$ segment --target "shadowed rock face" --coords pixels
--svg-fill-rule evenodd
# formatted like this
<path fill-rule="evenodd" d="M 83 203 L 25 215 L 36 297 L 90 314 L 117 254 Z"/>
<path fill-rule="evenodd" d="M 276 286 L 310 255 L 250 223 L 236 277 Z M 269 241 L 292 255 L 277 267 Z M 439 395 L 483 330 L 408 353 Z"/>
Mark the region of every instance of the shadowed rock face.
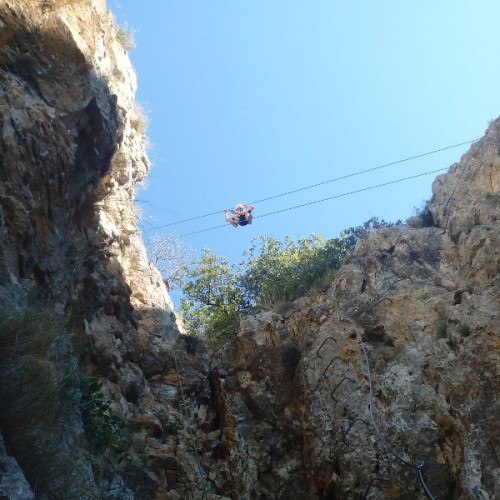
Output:
<path fill-rule="evenodd" d="M 56 313 L 65 323 L 54 339 L 45 334 L 44 349 L 34 345 L 44 334 L 45 325 L 33 323 L 23 346 L 18 341 L 20 333 L 13 330 L 0 334 L 0 369 L 2 377 L 15 377 L 20 369 L 43 363 L 42 373 L 51 379 L 57 392 L 70 376 L 74 385 L 81 377 L 100 377 L 106 397 L 116 393 L 116 415 L 125 420 L 136 412 L 127 408 L 127 398 L 135 401 L 145 379 L 140 366 L 149 367 L 149 358 L 159 358 L 179 333 L 172 305 L 158 271 L 149 265 L 133 206 L 134 185 L 145 176 L 150 166 L 145 153 L 144 121 L 134 104 L 135 77 L 111 15 L 107 12 L 104 1 L 32 0 L 6 0 L 0 4 L 0 305 L 2 329 L 18 311 L 30 311 L 45 319 L 42 308 Z M 8 452 L 16 458 L 39 495 L 77 497 L 82 495 L 99 496 L 90 460 L 86 461 L 85 439 L 77 392 L 71 394 L 72 407 L 62 410 L 64 399 L 53 404 L 32 428 L 20 423 L 34 408 L 22 410 L 22 396 L 33 400 L 36 408 L 39 389 L 29 378 L 18 396 L 11 395 L 9 379 L 2 379 L 0 423 Z M 98 488 L 112 488 L 121 499 L 127 489 L 124 482 L 131 474 L 104 478 Z M 70 490 L 55 477 L 71 473 L 59 467 L 63 462 L 72 463 L 74 480 L 83 490 Z M 22 443 L 38 441 L 31 454 Z M 124 465 L 130 471 L 136 463 L 132 459 Z M 47 434 L 59 436 L 48 445 Z M 34 361 L 33 354 L 41 358 L 40 363 Z"/>
<path fill-rule="evenodd" d="M 0 435 L 0 466 L 2 473 L 0 477 L 0 492 L 1 498 L 16 498 L 20 500 L 30 500 L 34 498 L 34 495 L 22 471 L 14 458 L 7 455 L 2 437 Z"/>
<path fill-rule="evenodd" d="M 436 179 L 427 213 L 402 226 L 376 229 L 358 245 L 324 291 L 243 321 L 237 339 L 218 353 L 191 357 L 177 340 L 179 329 L 160 273 L 149 264 L 133 210 L 134 186 L 149 170 L 141 119 L 134 105 L 135 77 L 103 0 L 7 0 L 0 5 L 0 318 L 16 309 L 45 308 L 51 312 L 38 315 L 48 323 L 55 314 L 64 325 L 56 331 L 51 324 L 30 327 L 28 334 L 46 336 L 47 349 L 35 351 L 0 334 L 0 422 L 7 450 L 0 449 L 0 460 L 10 472 L 1 474 L 0 492 L 16 499 L 7 487 L 21 488 L 26 499 L 32 496 L 14 458 L 40 497 L 97 498 L 124 499 L 244 498 L 261 499 L 426 498 L 425 486 L 435 498 L 491 499 L 500 497 L 499 444 L 499 292 L 500 120 L 494 121 L 483 137 L 444 175 Z M 101 461 L 91 446 L 97 432 L 84 421 L 90 404 L 81 386 L 49 408 L 43 406 L 42 395 L 52 401 L 49 382 L 37 386 L 19 365 L 44 375 L 57 392 L 69 371 L 76 380 L 99 380 L 100 409 L 109 407 L 122 424 L 120 451 L 101 448 Z M 25 401 L 8 391 L 20 381 Z M 25 417 L 38 408 L 45 410 L 30 420 Z M 21 443 L 34 444 L 29 454 Z M 416 466 L 424 462 L 421 479 Z"/>

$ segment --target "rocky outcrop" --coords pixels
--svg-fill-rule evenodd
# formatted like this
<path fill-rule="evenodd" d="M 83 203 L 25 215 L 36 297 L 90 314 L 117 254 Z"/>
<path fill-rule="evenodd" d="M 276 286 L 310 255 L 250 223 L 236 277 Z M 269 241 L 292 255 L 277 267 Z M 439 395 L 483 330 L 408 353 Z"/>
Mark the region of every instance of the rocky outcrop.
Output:
<path fill-rule="evenodd" d="M 94 433 L 113 430 L 114 417 L 126 420 L 135 414 L 128 401 L 145 382 L 144 372 L 155 372 L 164 361 L 157 361 L 179 334 L 173 307 L 158 270 L 150 266 L 137 224 L 133 201 L 136 185 L 150 169 L 145 150 L 145 116 L 135 104 L 136 81 L 120 32 L 103 0 L 5 0 L 0 5 L 0 319 L 2 323 L 0 369 L 2 376 L 21 380 L 19 374 L 34 366 L 54 382 L 53 390 L 70 390 L 55 382 L 71 379 L 71 385 L 84 384 L 87 377 L 97 378 L 103 386 L 89 384 L 95 393 L 70 392 L 73 406 L 66 419 L 60 449 L 80 456 L 89 432 L 79 413 L 91 420 L 102 410 L 107 418 L 92 429 Z M 21 443 L 40 438 L 62 419 L 62 401 L 47 403 L 47 420 L 40 419 L 36 433 L 21 423 L 22 397 L 11 393 L 8 381 L 0 392 L 0 423 L 8 448 L 18 460 L 32 485 L 38 484 L 38 494 L 61 498 L 64 482 L 58 485 L 35 463 L 38 459 Z M 89 460 L 81 459 L 72 474 L 90 486 L 86 494 L 97 494 Z M 54 337 L 47 335 L 52 325 L 42 325 L 47 315 L 42 309 L 54 312 L 65 322 Z M 27 341 L 20 346 L 17 313 L 19 318 L 37 317 L 23 334 Z M 41 387 L 27 381 L 24 389 L 37 403 Z M 59 468 L 62 452 L 45 449 L 46 441 L 36 453 L 47 456 L 53 453 Z M 81 494 L 66 488 L 66 499 Z M 108 478 L 115 490 L 122 479 Z M 112 412 L 107 409 L 113 396 L 117 401 Z M 58 469 L 59 477 L 71 473 Z M 89 417 L 89 403 L 94 414 Z"/>
<path fill-rule="evenodd" d="M 432 202 L 411 224 L 373 230 L 362 240 L 325 290 L 266 313 L 244 319 L 236 341 L 224 349 L 212 364 L 211 379 L 212 400 L 201 423 L 195 398 L 191 399 L 193 417 L 190 421 L 201 451 L 200 463 L 206 480 L 205 490 L 228 498 L 441 498 L 492 499 L 500 496 L 500 471 L 498 459 L 500 292 L 499 274 L 500 264 L 500 119 L 492 123 L 484 138 L 470 148 L 467 154 L 434 182 Z"/>
<path fill-rule="evenodd" d="M 5 499 L 32 500 L 34 495 L 22 471 L 14 458 L 7 455 L 2 437 L 0 435 L 0 468 L 1 472 L 0 477 L 0 497 Z"/>
<path fill-rule="evenodd" d="M 158 271 L 150 266 L 138 228 L 133 203 L 135 184 L 146 176 L 150 166 L 145 153 L 144 123 L 146 119 L 135 103 L 135 77 L 112 17 L 101 0 L 75 1 L 13 1 L 6 1 L 2 7 L 1 44 L 1 129 L 2 181 L 0 190 L 2 230 L 2 291 L 5 301 L 26 297 L 35 300 L 43 295 L 56 303 L 61 310 L 75 309 L 78 302 L 88 302 L 92 313 L 86 320 L 87 335 L 92 339 L 94 330 L 107 329 L 128 338 L 127 327 L 140 342 L 130 340 L 128 349 L 141 356 L 140 343 L 148 344 L 151 332 L 165 331 L 164 336 L 172 340 L 179 333 L 172 315 L 172 306 Z"/>
<path fill-rule="evenodd" d="M 7 451 L 0 450 L 0 492 L 8 499 L 32 496 L 15 460 L 39 498 L 177 499 L 354 498 L 444 498 L 489 499 L 500 497 L 498 449 L 499 382 L 500 152 L 500 119 L 493 122 L 484 136 L 446 174 L 435 179 L 431 204 L 407 225 L 373 229 L 323 290 L 272 311 L 244 319 L 237 339 L 216 354 L 193 356 L 183 341 L 161 274 L 149 264 L 133 209 L 134 185 L 148 173 L 149 165 L 145 151 L 144 118 L 134 103 L 135 78 L 118 30 L 103 0 L 6 0 L 0 4 L 0 383 L 0 423 Z"/>

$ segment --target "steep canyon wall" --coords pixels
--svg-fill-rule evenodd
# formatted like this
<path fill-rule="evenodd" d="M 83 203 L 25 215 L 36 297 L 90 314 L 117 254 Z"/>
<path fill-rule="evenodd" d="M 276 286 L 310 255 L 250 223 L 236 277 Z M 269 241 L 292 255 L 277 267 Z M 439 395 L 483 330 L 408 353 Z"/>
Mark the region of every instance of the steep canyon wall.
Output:
<path fill-rule="evenodd" d="M 143 116 L 134 101 L 136 83 L 121 33 L 102 0 L 6 0 L 0 3 L 0 311 L 0 427 L 6 447 L 0 445 L 0 495 L 6 498 L 209 499 L 414 499 L 435 498 L 492 499 L 500 497 L 499 430 L 500 306 L 500 118 L 491 123 L 484 137 L 433 183 L 433 197 L 426 210 L 405 225 L 371 230 L 324 289 L 260 315 L 243 319 L 237 339 L 215 354 L 191 356 L 179 338 L 180 328 L 159 272 L 148 261 L 133 206 L 135 187 L 148 173 Z"/>

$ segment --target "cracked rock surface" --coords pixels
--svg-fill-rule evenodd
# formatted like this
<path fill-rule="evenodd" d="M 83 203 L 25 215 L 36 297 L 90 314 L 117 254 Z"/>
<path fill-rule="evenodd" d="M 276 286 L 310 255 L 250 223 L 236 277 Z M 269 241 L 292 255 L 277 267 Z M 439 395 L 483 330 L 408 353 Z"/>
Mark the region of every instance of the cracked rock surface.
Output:
<path fill-rule="evenodd" d="M 408 224 L 372 230 L 322 290 L 242 321 L 237 338 L 218 352 L 192 357 L 183 346 L 180 326 L 160 273 L 148 261 L 133 205 L 136 186 L 149 172 L 142 113 L 134 104 L 135 76 L 104 0 L 3 0 L 0 9 L 0 310 L 9 312 L 42 306 L 65 322 L 43 366 L 73 370 L 100 382 L 99 397 L 123 423 L 123 442 L 118 452 L 102 451 L 102 457 L 90 456 L 83 417 L 88 401 L 50 421 L 50 433 L 41 433 L 42 414 L 21 425 L 6 400 L 9 384 L 0 385 L 0 425 L 6 446 L 0 446 L 0 497 L 19 498 L 71 498 L 144 499 L 426 499 L 425 487 L 438 499 L 500 499 L 499 435 L 500 303 L 500 118 L 492 122 L 482 139 L 433 183 L 433 197 L 425 213 L 408 220 Z M 64 457 L 41 478 L 32 471 L 52 455 L 37 455 L 51 433 L 60 436 L 53 448 Z M 26 361 L 17 343 L 7 349 L 1 335 L 0 370 L 3 377 Z M 71 463 L 71 488 L 60 481 Z M 19 445 L 28 431 L 29 451 Z M 30 388 L 37 377 L 27 378 L 25 388 Z M 36 399 L 19 400 L 28 407 Z M 76 389 L 73 398 L 84 397 Z"/>

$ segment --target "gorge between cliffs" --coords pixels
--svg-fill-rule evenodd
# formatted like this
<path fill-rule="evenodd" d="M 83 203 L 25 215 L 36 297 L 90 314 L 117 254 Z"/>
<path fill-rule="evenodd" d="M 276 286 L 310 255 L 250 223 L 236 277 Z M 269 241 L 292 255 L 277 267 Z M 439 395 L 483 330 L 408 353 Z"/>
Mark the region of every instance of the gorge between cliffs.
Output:
<path fill-rule="evenodd" d="M 218 351 L 191 355 L 162 276 L 148 259 L 134 207 L 135 187 L 149 172 L 143 116 L 135 103 L 136 79 L 119 31 L 103 0 L 3 0 L 0 8 L 0 499 L 208 499 L 456 499 L 493 500 L 500 497 L 500 119 L 493 120 L 483 136 L 454 165 L 434 180 L 425 218 L 414 217 L 401 225 L 371 229 L 321 289 L 271 310 L 242 319 L 237 337 Z"/>

